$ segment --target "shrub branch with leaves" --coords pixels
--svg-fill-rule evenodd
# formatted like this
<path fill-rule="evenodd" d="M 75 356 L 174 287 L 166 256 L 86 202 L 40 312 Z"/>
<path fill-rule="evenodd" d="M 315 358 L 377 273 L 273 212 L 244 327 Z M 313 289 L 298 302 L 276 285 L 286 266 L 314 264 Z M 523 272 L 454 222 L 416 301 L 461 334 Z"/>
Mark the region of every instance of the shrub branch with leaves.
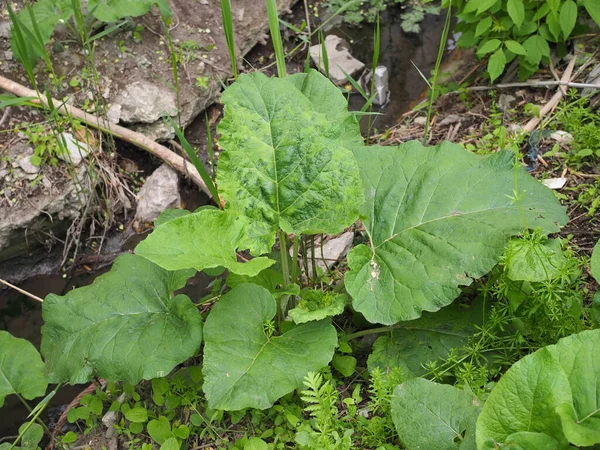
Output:
<path fill-rule="evenodd" d="M 496 80 L 505 70 L 506 65 L 517 58 L 519 65 L 519 77 L 524 80 L 537 71 L 541 63 L 550 61 L 550 45 L 556 45 L 559 54 L 566 55 L 565 43 L 588 28 L 589 22 L 600 26 L 600 3 L 596 0 L 550 0 L 546 1 L 530 0 L 443 0 L 442 6 L 456 8 L 459 21 L 455 30 L 462 33 L 457 45 L 468 48 L 477 46 L 476 55 L 481 58 L 489 56 L 487 70 L 492 82 Z"/>

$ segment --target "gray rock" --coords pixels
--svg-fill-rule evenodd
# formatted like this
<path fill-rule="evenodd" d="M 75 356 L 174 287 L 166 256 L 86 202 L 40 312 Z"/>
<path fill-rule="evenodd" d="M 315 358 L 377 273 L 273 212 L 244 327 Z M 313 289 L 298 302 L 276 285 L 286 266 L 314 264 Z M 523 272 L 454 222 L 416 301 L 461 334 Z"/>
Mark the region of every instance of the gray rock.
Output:
<path fill-rule="evenodd" d="M 499 96 L 498 103 L 498 107 L 503 111 L 505 111 L 509 109 L 511 104 L 517 99 L 513 96 L 509 94 L 502 94 Z"/>
<path fill-rule="evenodd" d="M 413 121 L 413 124 L 419 126 L 424 126 L 426 122 L 426 117 L 422 116 L 418 116 L 420 117 L 416 117 Z"/>
<path fill-rule="evenodd" d="M 589 74 L 585 81 L 585 83 L 589 84 L 593 84 L 600 85 L 600 64 L 597 64 L 592 70 Z M 594 95 L 600 92 L 600 89 L 586 88 L 581 91 L 581 95 L 585 97 L 586 96 Z"/>
<path fill-rule="evenodd" d="M 172 89 L 159 86 L 147 80 L 141 80 L 128 85 L 121 91 L 117 95 L 114 102 L 121 105 L 121 110 L 120 119 L 127 123 L 154 123 L 165 115 L 170 116 L 177 116 L 177 110 L 176 96 Z"/>
<path fill-rule="evenodd" d="M 33 165 L 31 161 L 31 155 L 21 158 L 18 162 L 19 167 L 26 173 L 29 174 L 36 174 L 40 171 L 40 167 Z"/>
<path fill-rule="evenodd" d="M 181 204 L 181 198 L 179 192 L 179 181 L 177 173 L 165 163 L 158 168 L 146 181 L 138 193 L 138 204 L 135 218 L 138 222 L 149 223 L 153 221 L 165 210 L 171 208 L 179 208 Z"/>
<path fill-rule="evenodd" d="M 10 22 L 8 20 L 0 22 L 0 38 L 2 38 L 9 39 L 10 37 L 11 31 Z"/>
<path fill-rule="evenodd" d="M 347 82 L 346 78 L 343 71 L 354 77 L 359 72 L 365 67 L 364 63 L 351 56 L 346 41 L 339 37 L 334 35 L 328 35 L 325 40 L 325 44 L 329 65 L 329 72 L 330 78 L 336 85 L 341 85 Z M 321 44 L 310 46 L 310 55 L 314 64 L 323 72 L 325 72 L 325 67 L 323 57 L 321 54 L 322 48 Z"/>
<path fill-rule="evenodd" d="M 453 124 L 461 121 L 461 116 L 459 115 L 451 114 L 446 117 L 437 124 L 441 127 Z"/>
<path fill-rule="evenodd" d="M 14 57 L 13 52 L 9 50 L 5 51 L 4 52 L 4 59 L 8 61 L 12 61 Z"/>
<path fill-rule="evenodd" d="M 340 236 L 329 240 L 323 244 L 322 253 L 320 246 L 317 246 L 315 253 L 317 265 L 324 270 L 332 267 L 344 257 L 352 247 L 354 236 L 353 232 L 346 232 Z"/>
<path fill-rule="evenodd" d="M 15 205 L 0 204 L 0 261 L 4 261 L 22 253 L 35 244 L 35 239 L 32 239 L 32 230 L 38 230 L 49 232 L 65 227 L 63 221 L 75 219 L 80 213 L 80 208 L 88 202 L 90 192 L 89 181 L 86 175 L 86 170 L 83 166 L 77 170 L 76 180 L 57 185 L 52 187 L 50 192 L 43 192 L 28 198 L 26 202 L 19 202 Z M 5 194 L 12 195 L 5 188 Z"/>
<path fill-rule="evenodd" d="M 91 150 L 87 144 L 83 142 L 78 141 L 72 134 L 66 132 L 62 133 L 63 141 L 66 147 L 67 152 L 58 154 L 58 158 L 66 162 L 67 163 L 71 163 L 75 166 L 79 166 L 83 159 L 87 158 Z"/>

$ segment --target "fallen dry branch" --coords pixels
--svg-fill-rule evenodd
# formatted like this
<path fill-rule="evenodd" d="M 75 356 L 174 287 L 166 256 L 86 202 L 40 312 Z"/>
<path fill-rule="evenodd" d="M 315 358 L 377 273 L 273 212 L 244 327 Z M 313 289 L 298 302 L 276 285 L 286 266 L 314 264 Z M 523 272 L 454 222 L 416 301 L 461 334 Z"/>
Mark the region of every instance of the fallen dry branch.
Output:
<path fill-rule="evenodd" d="M 583 89 L 587 88 L 600 90 L 600 84 L 580 83 L 577 82 L 553 81 L 531 80 L 533 81 L 525 82 L 509 83 L 486 86 L 475 86 L 466 88 L 467 91 L 481 91 L 512 88 L 533 87 L 544 87 L 546 88 L 556 86 L 563 86 L 573 88 Z"/>
<path fill-rule="evenodd" d="M 73 106 L 65 104 L 52 98 L 53 105 L 62 105 L 56 110 L 61 114 L 77 119 L 96 129 L 105 132 L 145 150 L 167 163 L 176 170 L 181 173 L 188 176 L 207 196 L 212 197 L 209 190 L 196 169 L 191 163 L 167 148 L 159 144 L 140 133 L 135 132 L 124 127 L 110 123 L 105 119 L 88 113 Z M 43 95 L 40 95 L 35 91 L 0 75 L 0 88 L 17 96 L 22 97 L 33 97 L 32 103 L 39 104 L 49 108 L 48 101 Z"/>
<path fill-rule="evenodd" d="M 537 127 L 543 117 L 555 108 L 563 97 L 565 93 L 564 85 L 560 85 L 558 91 L 553 96 L 544 106 L 540 108 L 539 116 L 531 119 L 523 128 L 523 132 L 531 132 Z M 571 79 L 576 59 L 573 55 L 561 78 L 561 83 L 568 83 Z"/>

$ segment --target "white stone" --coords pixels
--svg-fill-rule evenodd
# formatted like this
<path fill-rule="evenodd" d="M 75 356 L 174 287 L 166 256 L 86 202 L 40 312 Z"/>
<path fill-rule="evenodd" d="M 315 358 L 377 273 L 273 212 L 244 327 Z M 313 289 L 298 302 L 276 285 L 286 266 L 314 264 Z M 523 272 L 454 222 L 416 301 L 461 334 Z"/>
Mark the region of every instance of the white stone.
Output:
<path fill-rule="evenodd" d="M 14 60 L 13 59 L 14 56 L 12 51 L 8 50 L 4 52 L 4 59 L 8 61 Z"/>
<path fill-rule="evenodd" d="M 347 43 L 340 37 L 333 35 L 328 35 L 325 39 L 325 45 L 328 61 L 330 79 L 337 85 L 341 85 L 347 82 L 346 76 L 344 75 L 344 71 L 350 75 L 353 76 L 363 69 L 365 65 L 351 55 L 347 47 Z M 325 68 L 324 59 L 321 54 L 322 48 L 322 44 L 317 44 L 310 47 L 310 55 L 314 64 L 325 74 Z"/>
<path fill-rule="evenodd" d="M 179 208 L 181 204 L 181 198 L 179 192 L 179 181 L 178 174 L 170 167 L 165 163 L 158 168 L 146 181 L 138 193 L 138 204 L 135 219 L 140 222 L 146 223 L 150 223 L 156 219 L 164 210 L 171 208 Z"/>
<path fill-rule="evenodd" d="M 71 163 L 75 166 L 79 166 L 83 159 L 87 158 L 91 150 L 87 144 L 83 142 L 78 141 L 73 135 L 67 132 L 63 132 L 61 136 L 66 147 L 66 153 L 59 153 L 58 158 L 67 163 Z"/>
<path fill-rule="evenodd" d="M 568 180 L 564 177 L 559 177 L 561 178 L 553 178 L 547 179 L 542 181 L 542 183 L 550 189 L 556 190 L 560 189 L 564 187 Z"/>
<path fill-rule="evenodd" d="M 119 92 L 113 102 L 121 105 L 121 109 L 120 120 L 127 123 L 154 123 L 164 116 L 173 116 L 177 115 L 177 107 L 175 94 L 170 88 L 160 87 L 153 83 L 146 80 L 141 80 L 131 83 Z"/>
<path fill-rule="evenodd" d="M 110 122 L 116 124 L 118 124 L 120 120 L 122 106 L 119 104 L 112 104 L 108 110 L 107 113 L 107 117 Z"/>
<path fill-rule="evenodd" d="M 559 144 L 566 144 L 571 143 L 574 139 L 573 135 L 565 131 L 559 130 L 554 132 L 549 136 L 553 139 Z"/>

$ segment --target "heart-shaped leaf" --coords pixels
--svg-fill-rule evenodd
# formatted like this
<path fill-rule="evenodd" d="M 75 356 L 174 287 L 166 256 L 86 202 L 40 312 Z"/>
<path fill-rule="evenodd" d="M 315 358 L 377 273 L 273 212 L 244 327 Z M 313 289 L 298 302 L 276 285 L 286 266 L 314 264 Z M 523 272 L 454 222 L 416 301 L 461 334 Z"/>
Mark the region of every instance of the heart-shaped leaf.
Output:
<path fill-rule="evenodd" d="M 454 144 L 446 142 L 434 147 L 424 147 L 415 140 L 398 147 L 373 147 L 356 149 L 355 154 L 360 164 L 366 199 L 361 211 L 371 244 L 356 246 L 348 256 L 349 271 L 345 280 L 347 289 L 353 298 L 353 306 L 370 321 L 389 325 L 419 317 L 423 311 L 435 311 L 452 302 L 459 294 L 461 285 L 469 285 L 473 279 L 483 276 L 496 264 L 511 236 L 520 233 L 526 228 L 540 228 L 546 232 L 555 232 L 567 219 L 565 212 L 550 190 L 536 181 L 515 163 L 512 152 L 501 152 L 488 156 L 475 155 Z"/>
<path fill-rule="evenodd" d="M 224 150 L 220 157 L 217 178 L 219 190 L 227 208 L 249 218 L 251 224 L 245 244 L 255 254 L 267 253 L 274 244 L 276 231 L 280 228 L 289 233 L 338 233 L 358 219 L 358 209 L 362 201 L 362 192 L 358 168 L 350 150 L 351 146 L 362 145 L 358 125 L 347 110 L 347 105 L 341 92 L 320 74 L 313 70 L 307 75 L 284 78 L 268 78 L 260 72 L 242 76 L 223 93 L 222 102 L 225 106 L 224 117 L 218 127 L 221 146 Z"/>
<path fill-rule="evenodd" d="M 12 394 L 18 394 L 26 399 L 31 400 L 44 395 L 48 384 L 44 372 L 44 365 L 40 355 L 33 345 L 27 340 L 14 337 L 9 333 L 5 331 L 0 331 L 0 408 L 4 403 L 5 397 Z"/>
<path fill-rule="evenodd" d="M 480 402 L 478 398 L 466 391 L 453 386 L 439 384 L 420 378 L 414 378 L 397 386 L 392 397 L 392 418 L 400 440 L 407 450 L 427 449 L 432 450 L 449 450 L 462 448 L 461 443 L 467 439 L 473 440 L 476 420 L 480 410 Z"/>
<path fill-rule="evenodd" d="M 489 396 L 477 423 L 477 442 L 479 447 L 491 439 L 499 443 L 509 443 L 512 435 L 524 432 L 541 433 L 549 436 L 557 442 L 557 447 L 551 447 L 551 440 L 547 439 L 547 446 L 538 448 L 553 448 L 566 449 L 570 443 L 578 447 L 589 447 L 600 443 L 600 364 L 597 357 L 600 347 L 600 330 L 589 330 L 562 339 L 555 345 L 547 346 L 524 358 L 512 366 L 500 380 Z M 539 435 L 536 439 L 543 440 Z"/>
<path fill-rule="evenodd" d="M 167 375 L 174 367 L 196 353 L 202 340 L 202 319 L 196 307 L 186 295 L 171 296 L 174 291 L 183 287 L 193 271 L 168 272 L 142 257 L 134 255 L 123 255 L 116 259 L 110 272 L 96 279 L 92 285 L 76 289 L 63 296 L 49 294 L 43 303 L 42 352 L 46 360 L 46 368 L 50 382 L 84 383 L 97 376 L 113 381 L 124 381 L 134 384 L 143 379 L 150 379 Z"/>
<path fill-rule="evenodd" d="M 545 347 L 560 365 L 568 379 L 573 399 L 571 404 L 561 406 L 557 412 L 561 418 L 564 433 L 571 443 L 579 447 L 586 447 L 600 444 L 600 363 L 598 356 L 600 349 L 600 330 L 591 330 L 569 336 L 560 340 L 556 345 Z"/>
<path fill-rule="evenodd" d="M 311 371 L 318 371 L 331 361 L 338 337 L 334 328 L 327 320 L 298 325 L 280 336 L 270 336 L 269 325 L 276 314 L 277 306 L 275 299 L 265 288 L 250 284 L 243 284 L 237 286 L 221 298 L 211 311 L 206 321 L 204 332 L 205 341 L 203 371 L 206 378 L 203 387 L 210 409 L 238 410 L 246 408 L 264 409 L 270 407 L 277 399 L 301 386 L 304 376 Z"/>
<path fill-rule="evenodd" d="M 253 276 L 276 262 L 265 257 L 255 258 L 245 263 L 237 262 L 236 250 L 246 231 L 245 223 L 231 214 L 217 209 L 206 209 L 170 220 L 161 224 L 143 241 L 136 248 L 135 252 L 167 270 L 176 270 L 192 268 L 198 270 L 204 270 L 209 268 L 224 267 L 235 273 L 242 275 Z"/>

